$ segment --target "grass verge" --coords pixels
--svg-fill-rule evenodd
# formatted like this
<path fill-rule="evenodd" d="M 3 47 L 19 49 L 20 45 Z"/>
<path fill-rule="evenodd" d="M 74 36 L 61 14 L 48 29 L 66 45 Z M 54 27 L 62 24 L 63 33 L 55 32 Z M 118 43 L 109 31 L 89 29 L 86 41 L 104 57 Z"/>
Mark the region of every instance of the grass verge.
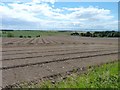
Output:
<path fill-rule="evenodd" d="M 119 86 L 118 73 L 118 62 L 114 62 L 114 63 L 105 64 L 98 67 L 93 67 L 89 69 L 88 68 L 88 72 L 84 74 L 79 75 L 75 74 L 71 75 L 72 76 L 67 77 L 67 79 L 61 81 L 54 84 L 53 85 L 50 81 L 46 81 L 41 84 L 33 85 L 31 86 L 23 85 L 22 88 L 47 88 L 47 89 L 52 88 L 57 88 L 55 89 L 60 88 L 120 88 Z"/>

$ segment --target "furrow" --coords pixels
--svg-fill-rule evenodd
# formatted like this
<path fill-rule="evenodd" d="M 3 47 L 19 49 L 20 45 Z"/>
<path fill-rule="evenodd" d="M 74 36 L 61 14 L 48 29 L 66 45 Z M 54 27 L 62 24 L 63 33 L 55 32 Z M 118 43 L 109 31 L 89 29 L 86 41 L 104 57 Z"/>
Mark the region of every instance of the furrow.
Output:
<path fill-rule="evenodd" d="M 54 62 L 59 62 L 71 60 L 83 58 L 95 57 L 99 56 L 103 56 L 116 54 L 120 53 L 120 52 L 113 52 L 111 53 L 98 54 L 90 55 L 82 56 L 74 57 L 68 58 L 70 57 L 67 58 L 59 59 L 48 61 L 42 62 L 32 63 L 20 65 L 16 65 L 7 67 L 4 67 L 0 68 L 1 69 L 3 70 L 15 68 L 23 67 L 35 65 L 44 64 Z"/>
<path fill-rule="evenodd" d="M 36 58 L 43 57 L 54 56 L 58 55 L 56 56 L 60 55 L 64 55 L 75 54 L 88 53 L 92 53 L 106 51 L 112 51 L 110 50 L 96 50 L 92 51 L 77 51 L 73 52 L 75 51 L 70 52 L 72 51 L 68 52 L 58 52 L 46 54 L 47 52 L 45 54 L 41 53 L 29 54 L 23 54 L 21 57 L 18 53 L 18 58 L 16 54 L 15 57 L 11 55 L 12 56 L 4 55 L 3 54 L 2 61 L 10 60 L 14 60 L 17 59 L 15 60 L 23 59 L 28 58 L 26 59 L 31 58 Z M 113 51 L 115 51 L 114 49 Z"/>

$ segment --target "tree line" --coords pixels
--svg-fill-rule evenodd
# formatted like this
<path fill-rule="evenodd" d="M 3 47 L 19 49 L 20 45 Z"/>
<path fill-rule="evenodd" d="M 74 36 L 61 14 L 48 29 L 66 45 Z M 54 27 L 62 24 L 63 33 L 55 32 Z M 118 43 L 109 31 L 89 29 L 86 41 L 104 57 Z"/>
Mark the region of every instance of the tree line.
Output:
<path fill-rule="evenodd" d="M 89 31 L 84 33 L 80 33 L 76 32 L 70 34 L 76 36 L 90 37 L 120 37 L 120 32 L 116 31 L 101 31 L 89 32 Z"/>

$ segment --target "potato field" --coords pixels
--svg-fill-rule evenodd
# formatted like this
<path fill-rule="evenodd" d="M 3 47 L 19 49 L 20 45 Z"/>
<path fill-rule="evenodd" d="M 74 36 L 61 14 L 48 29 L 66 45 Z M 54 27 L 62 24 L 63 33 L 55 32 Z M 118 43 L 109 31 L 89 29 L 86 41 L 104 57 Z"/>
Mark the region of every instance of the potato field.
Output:
<path fill-rule="evenodd" d="M 31 82 L 35 83 L 39 82 L 44 79 L 52 79 L 58 77 L 65 77 L 65 76 L 70 74 L 74 69 L 79 70 L 79 72 L 84 71 L 84 68 L 87 67 L 101 64 L 109 62 L 116 60 L 118 60 L 118 39 L 116 38 L 92 38 L 88 37 L 68 36 L 45 36 L 47 37 L 29 38 L 5 38 L 7 37 L 2 38 L 2 61 L 1 59 L 2 66 L 0 69 L 2 72 L 2 80 L 3 78 L 2 86 L 4 87 L 12 85 L 15 85 L 24 82 Z"/>

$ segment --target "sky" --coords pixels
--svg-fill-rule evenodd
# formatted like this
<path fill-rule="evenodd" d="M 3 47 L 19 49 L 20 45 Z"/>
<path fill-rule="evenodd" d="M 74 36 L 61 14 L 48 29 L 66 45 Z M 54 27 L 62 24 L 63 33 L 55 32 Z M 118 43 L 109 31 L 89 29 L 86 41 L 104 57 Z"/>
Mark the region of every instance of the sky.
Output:
<path fill-rule="evenodd" d="M 118 30 L 118 3 L 116 2 L 63 2 L 52 0 L 45 2 L 45 0 L 33 0 L 29 1 L 25 0 L 16 0 L 13 2 L 1 2 L 0 5 L 0 21 L 1 19 L 0 29 L 4 29 L 23 30 L 78 30 L 82 31 L 87 30 Z"/>

